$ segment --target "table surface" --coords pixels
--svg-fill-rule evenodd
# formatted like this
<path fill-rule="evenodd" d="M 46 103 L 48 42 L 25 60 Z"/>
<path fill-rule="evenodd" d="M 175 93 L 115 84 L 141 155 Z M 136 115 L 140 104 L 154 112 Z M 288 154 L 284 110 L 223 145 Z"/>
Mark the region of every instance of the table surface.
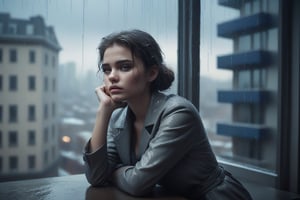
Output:
<path fill-rule="evenodd" d="M 22 200 L 26 199 L 35 200 L 39 200 L 43 199 L 47 200 L 51 199 L 64 200 L 81 200 L 79 199 L 94 200 L 104 199 L 107 200 L 135 200 L 139 199 L 148 200 L 152 199 L 161 200 L 185 200 L 181 197 L 165 196 L 149 198 L 141 198 L 133 197 L 113 187 L 109 187 L 99 188 L 91 187 L 83 174 L 79 174 L 81 175 L 76 175 L 59 177 L 36 179 L 19 181 L 7 182 L 0 183 L 0 199 L 7 199 Z"/>
<path fill-rule="evenodd" d="M 4 199 L 13 200 L 49 200 L 53 199 L 58 200 L 79 200 L 83 199 L 88 200 L 137 200 L 139 199 L 148 200 L 154 199 L 159 200 L 183 200 L 186 198 L 180 197 L 163 195 L 145 198 L 139 198 L 131 196 L 113 187 L 105 187 L 101 188 L 91 187 L 87 181 L 84 174 L 76 175 L 58 177 L 26 180 L 7 182 L 0 182 L 0 200 Z M 300 199 L 300 195 L 274 189 L 274 188 L 262 186 L 251 183 L 245 183 L 245 185 L 251 194 L 254 200 L 279 200 Z"/>

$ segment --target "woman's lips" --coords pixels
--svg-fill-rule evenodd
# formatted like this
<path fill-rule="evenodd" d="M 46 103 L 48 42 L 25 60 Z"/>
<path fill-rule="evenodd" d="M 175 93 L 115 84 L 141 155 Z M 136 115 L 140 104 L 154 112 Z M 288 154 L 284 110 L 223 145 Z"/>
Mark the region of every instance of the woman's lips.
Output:
<path fill-rule="evenodd" d="M 113 86 L 109 87 L 109 90 L 111 94 L 118 93 L 120 93 L 122 89 L 123 88 L 121 88 L 117 86 Z"/>

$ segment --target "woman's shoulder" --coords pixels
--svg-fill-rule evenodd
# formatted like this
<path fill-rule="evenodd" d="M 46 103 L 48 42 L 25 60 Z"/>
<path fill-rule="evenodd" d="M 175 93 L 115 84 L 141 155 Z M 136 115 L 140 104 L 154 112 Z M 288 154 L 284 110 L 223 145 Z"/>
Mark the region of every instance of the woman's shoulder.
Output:
<path fill-rule="evenodd" d="M 170 110 L 183 109 L 198 113 L 198 112 L 195 106 L 187 99 L 179 95 L 175 94 L 161 94 L 163 95 L 165 100 L 164 101 L 163 105 L 164 109 L 162 110 Z"/>

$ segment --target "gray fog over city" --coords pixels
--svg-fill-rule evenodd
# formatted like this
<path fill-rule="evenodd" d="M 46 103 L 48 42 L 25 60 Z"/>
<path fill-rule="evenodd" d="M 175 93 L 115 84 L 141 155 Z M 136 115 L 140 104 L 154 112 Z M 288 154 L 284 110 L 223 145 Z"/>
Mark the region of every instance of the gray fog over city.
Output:
<path fill-rule="evenodd" d="M 59 157 L 58 169 L 58 176 L 83 172 L 82 149 L 91 135 L 95 118 L 95 111 L 97 107 L 97 99 L 94 92 L 94 88 L 102 84 L 101 72 L 98 73 L 97 64 L 98 60 L 97 49 L 102 37 L 112 32 L 129 29 L 140 29 L 148 32 L 153 35 L 163 50 L 166 64 L 177 73 L 177 48 L 178 8 L 177 1 L 171 0 L 62 0 L 1 0 L 0 5 L 0 13 L 4 14 L 6 19 L 28 21 L 32 18 L 41 17 L 46 27 L 52 27 L 58 43 L 59 49 L 57 56 L 57 77 L 53 79 L 52 86 L 57 81 L 57 103 L 52 103 L 52 110 L 56 111 L 57 123 L 50 126 L 51 131 L 46 128 L 41 128 L 46 142 L 50 131 L 54 140 L 58 139 L 58 149 L 53 143 L 51 153 L 59 156 L 52 156 L 54 164 Z M 216 151 L 224 151 L 231 155 L 231 142 L 230 138 L 216 135 L 216 123 L 221 119 L 227 121 L 231 120 L 231 106 L 217 103 L 217 89 L 231 88 L 232 71 L 216 69 L 216 56 L 231 53 L 233 49 L 233 44 L 231 40 L 217 37 L 217 23 L 234 18 L 240 14 L 235 10 L 218 5 L 217 0 L 211 1 L 203 0 L 201 5 L 200 63 L 201 79 L 200 84 L 201 106 L 200 113 L 203 117 L 203 121 L 208 132 Z M 178 81 L 176 76 L 173 85 L 167 92 L 177 93 L 177 85 Z M 50 157 L 49 152 L 45 151 L 41 157 Z M 44 79 L 44 84 L 51 85 L 49 79 Z M 32 165 L 38 165 L 37 158 Z M 48 109 L 46 105 L 44 111 Z M 54 93 L 51 98 L 55 97 Z M 21 161 L 19 165 L 23 165 Z"/>

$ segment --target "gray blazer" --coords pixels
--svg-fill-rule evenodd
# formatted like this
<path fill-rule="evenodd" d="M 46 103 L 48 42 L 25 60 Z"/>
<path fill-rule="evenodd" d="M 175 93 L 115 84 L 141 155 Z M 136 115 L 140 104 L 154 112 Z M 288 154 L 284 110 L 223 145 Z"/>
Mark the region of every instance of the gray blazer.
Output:
<path fill-rule="evenodd" d="M 208 195 L 221 185 L 222 194 L 230 187 L 238 193 L 236 197 L 231 195 L 227 199 L 250 199 L 243 196 L 247 192 L 239 183 L 229 184 L 223 169 L 219 167 L 209 143 L 201 120 L 197 110 L 190 102 L 180 96 L 172 95 L 165 95 L 161 93 L 154 93 L 147 113 L 143 131 L 142 132 L 138 155 L 135 155 L 132 143 L 132 126 L 134 118 L 131 110 L 127 107 L 115 110 L 110 120 L 107 136 L 107 143 L 95 152 L 89 154 L 89 143 L 86 145 L 83 157 L 86 165 L 86 177 L 90 184 L 94 186 L 103 186 L 112 183 L 122 190 L 132 195 L 141 196 L 152 192 L 158 184 L 170 191 L 187 197 L 209 199 Z M 220 199 L 226 199 L 222 197 L 220 195 Z"/>

